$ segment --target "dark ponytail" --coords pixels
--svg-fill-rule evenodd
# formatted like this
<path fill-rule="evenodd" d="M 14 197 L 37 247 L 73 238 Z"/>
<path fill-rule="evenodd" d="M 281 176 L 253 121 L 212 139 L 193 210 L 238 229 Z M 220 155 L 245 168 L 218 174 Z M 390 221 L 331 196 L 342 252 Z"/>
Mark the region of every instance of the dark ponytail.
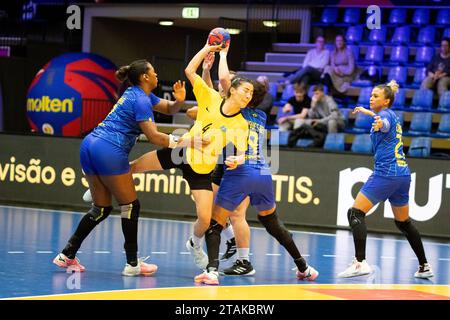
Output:
<path fill-rule="evenodd" d="M 143 58 L 142 60 L 138 60 L 134 61 L 129 65 L 120 67 L 115 73 L 116 77 L 120 82 L 129 81 L 131 85 L 139 85 L 140 81 L 140 76 L 147 73 L 149 69 L 149 62 Z"/>

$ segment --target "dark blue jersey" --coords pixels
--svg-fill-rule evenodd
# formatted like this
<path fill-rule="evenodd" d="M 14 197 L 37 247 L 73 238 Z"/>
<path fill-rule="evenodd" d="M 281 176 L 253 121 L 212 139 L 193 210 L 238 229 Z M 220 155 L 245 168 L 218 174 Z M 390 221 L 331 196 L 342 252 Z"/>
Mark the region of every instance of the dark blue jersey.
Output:
<path fill-rule="evenodd" d="M 93 130 L 92 135 L 107 140 L 125 151 L 129 152 L 134 145 L 138 137 L 142 132 L 139 126 L 139 122 L 146 121 L 154 121 L 153 106 L 159 103 L 161 99 L 152 94 L 148 95 L 138 86 L 133 86 L 128 88 L 114 106 L 106 118 Z"/>
<path fill-rule="evenodd" d="M 248 107 L 240 110 L 245 120 L 248 122 L 249 130 L 247 149 L 245 156 L 245 165 L 260 168 L 266 167 L 266 163 L 263 154 L 263 148 L 266 141 L 265 130 L 266 118 L 266 114 L 262 110 L 249 108 Z"/>
<path fill-rule="evenodd" d="M 370 134 L 371 140 L 373 144 L 374 156 L 375 163 L 374 170 L 374 175 L 383 176 L 406 176 L 411 174 L 407 164 L 403 151 L 402 132 L 402 127 L 396 114 L 390 109 L 385 109 L 377 114 L 383 122 L 383 126 L 379 131 L 374 131 L 372 127 Z"/>

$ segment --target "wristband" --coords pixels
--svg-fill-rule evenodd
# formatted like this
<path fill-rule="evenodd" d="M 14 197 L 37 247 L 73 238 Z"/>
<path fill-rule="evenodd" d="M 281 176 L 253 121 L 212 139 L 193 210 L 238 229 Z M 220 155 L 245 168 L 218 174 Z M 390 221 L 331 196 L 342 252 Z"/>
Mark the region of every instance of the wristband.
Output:
<path fill-rule="evenodd" d="M 177 137 L 171 134 L 169 134 L 169 145 L 168 147 L 172 149 L 176 147 L 178 143 L 179 139 L 179 137 Z"/>
<path fill-rule="evenodd" d="M 222 51 L 219 52 L 219 56 L 225 58 L 227 57 L 227 52 L 222 50 Z"/>

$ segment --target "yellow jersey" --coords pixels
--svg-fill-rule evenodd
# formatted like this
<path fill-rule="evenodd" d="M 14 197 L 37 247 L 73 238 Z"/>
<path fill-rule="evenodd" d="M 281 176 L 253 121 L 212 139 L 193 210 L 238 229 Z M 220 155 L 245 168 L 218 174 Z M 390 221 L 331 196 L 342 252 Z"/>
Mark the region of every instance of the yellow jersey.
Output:
<path fill-rule="evenodd" d="M 198 109 L 197 118 L 192 128 L 185 136 L 200 136 L 211 141 L 210 144 L 199 150 L 192 147 L 187 148 L 186 153 L 187 161 L 195 172 L 201 174 L 208 174 L 214 169 L 217 163 L 218 157 L 222 152 L 223 148 L 229 143 L 233 143 L 238 150 L 243 151 L 247 150 L 248 124 L 242 115 L 240 111 L 233 115 L 225 115 L 222 110 L 223 105 L 225 101 L 218 92 L 208 86 L 201 77 L 197 75 L 194 83 L 193 90 L 195 96 L 198 104 Z"/>

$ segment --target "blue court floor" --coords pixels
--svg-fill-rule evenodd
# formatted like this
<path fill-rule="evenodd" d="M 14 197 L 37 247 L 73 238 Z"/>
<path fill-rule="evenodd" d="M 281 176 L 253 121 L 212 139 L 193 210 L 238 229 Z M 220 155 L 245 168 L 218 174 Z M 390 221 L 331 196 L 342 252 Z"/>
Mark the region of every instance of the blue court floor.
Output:
<path fill-rule="evenodd" d="M 159 265 L 158 273 L 151 277 L 122 277 L 121 272 L 125 263 L 120 217 L 111 216 L 94 230 L 83 244 L 78 256 L 87 271 L 76 278 L 52 264 L 52 260 L 63 247 L 82 217 L 83 213 L 0 206 L 0 298 L 24 297 L 85 292 L 181 287 L 194 287 L 193 277 L 201 272 L 195 265 L 185 247 L 185 243 L 191 232 L 191 222 L 141 218 L 139 226 L 139 256 L 150 256 L 149 262 Z M 407 241 L 393 236 L 370 235 L 367 244 L 367 260 L 376 272 L 368 276 L 349 279 L 339 279 L 336 274 L 345 269 L 350 262 L 354 253 L 352 235 L 347 231 L 339 231 L 335 234 L 317 233 L 294 231 L 294 238 L 302 253 L 311 265 L 320 271 L 320 276 L 314 283 L 300 282 L 295 278 L 294 264 L 283 248 L 261 228 L 252 228 L 250 256 L 257 273 L 252 277 L 221 277 L 221 286 L 288 285 L 334 284 L 338 285 L 373 284 L 450 285 L 450 243 L 441 243 L 428 239 L 423 240 L 427 256 L 436 274 L 431 280 L 414 279 L 413 275 L 417 268 L 418 263 Z M 232 263 L 228 262 L 220 265 L 224 267 Z M 226 248 L 222 245 L 221 252 Z"/>

